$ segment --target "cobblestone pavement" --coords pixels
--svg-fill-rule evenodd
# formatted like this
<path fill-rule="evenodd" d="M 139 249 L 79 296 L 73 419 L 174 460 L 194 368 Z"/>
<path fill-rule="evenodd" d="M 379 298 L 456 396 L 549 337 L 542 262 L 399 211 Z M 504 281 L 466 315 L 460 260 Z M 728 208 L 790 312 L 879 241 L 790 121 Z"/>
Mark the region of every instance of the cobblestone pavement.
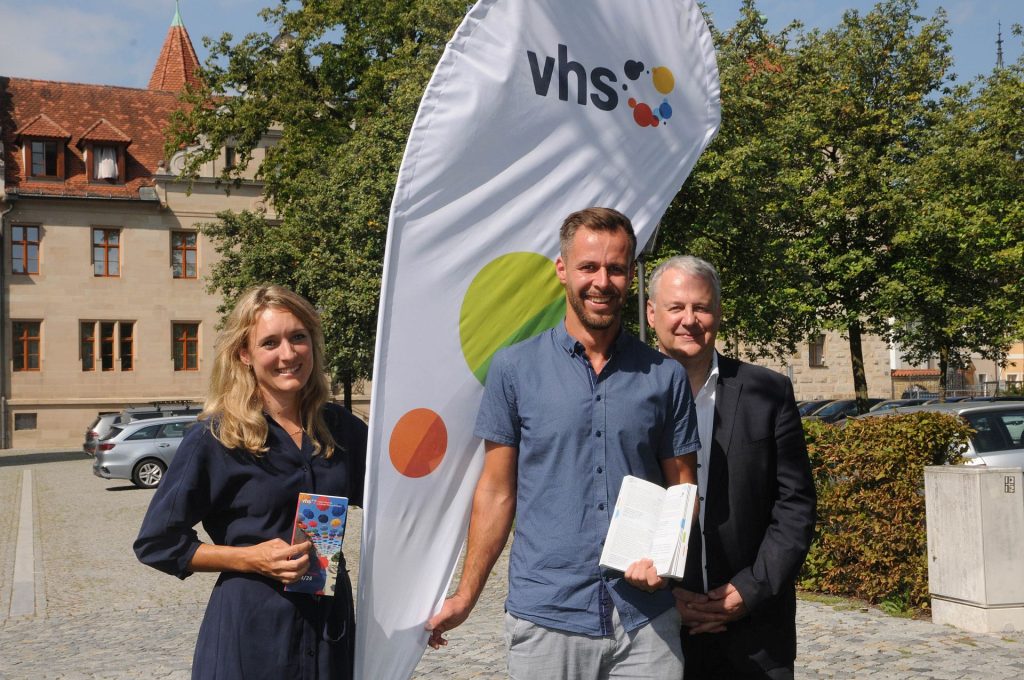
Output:
<path fill-rule="evenodd" d="M 136 563 L 130 547 L 152 492 L 93 477 L 88 457 L 72 455 L 5 457 L 0 453 L 0 679 L 55 679 L 188 678 L 195 636 L 214 577 L 200 573 L 182 582 Z M 894 618 L 847 602 L 831 604 L 802 600 L 798 608 L 800 656 L 797 663 L 797 678 L 990 679 L 1024 679 L 1024 634 L 973 634 L 923 621 Z M 504 654 L 501 636 L 501 615 L 506 564 L 503 557 L 472 617 L 449 635 L 449 647 L 426 651 L 414 678 L 504 678 Z M 33 471 L 36 553 L 36 616 L 9 617 L 22 474 L 27 468 Z M 354 510 L 350 523 L 348 562 L 355 568 L 361 514 Z"/>

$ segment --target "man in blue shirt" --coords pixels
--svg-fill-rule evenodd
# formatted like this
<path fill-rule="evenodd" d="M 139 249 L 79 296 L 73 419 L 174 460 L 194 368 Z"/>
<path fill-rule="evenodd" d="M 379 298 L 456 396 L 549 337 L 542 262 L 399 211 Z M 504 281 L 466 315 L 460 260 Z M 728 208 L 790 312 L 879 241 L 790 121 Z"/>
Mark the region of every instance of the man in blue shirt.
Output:
<path fill-rule="evenodd" d="M 621 330 L 621 312 L 634 272 L 635 236 L 629 219 L 613 209 L 591 208 L 571 214 L 562 225 L 556 272 L 567 293 L 565 323 L 494 355 L 474 432 L 485 441 L 485 467 L 475 490 L 466 557 L 459 587 L 427 625 L 432 648 L 445 644 L 444 633 L 465 621 L 476 602 L 515 520 L 516 532 L 510 556 L 506 625 L 510 677 L 528 679 L 620 677 L 675 680 L 682 676 L 682 654 L 678 639 L 680 619 L 671 594 L 646 560 L 632 565 L 625 575 L 598 567 L 600 554 L 623 477 L 629 474 L 662 484 L 696 483 L 695 453 L 699 447 L 693 404 L 685 372 L 680 365 Z"/>

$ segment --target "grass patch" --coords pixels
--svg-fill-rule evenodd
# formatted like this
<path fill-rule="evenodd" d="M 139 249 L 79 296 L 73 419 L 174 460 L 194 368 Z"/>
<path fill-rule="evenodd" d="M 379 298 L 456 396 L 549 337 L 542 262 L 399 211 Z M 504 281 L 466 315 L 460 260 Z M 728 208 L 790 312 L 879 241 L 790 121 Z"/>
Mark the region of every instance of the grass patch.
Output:
<path fill-rule="evenodd" d="M 797 594 L 798 599 L 825 605 L 829 606 L 838 611 L 866 610 L 869 606 L 864 602 L 832 595 L 809 591 L 799 590 Z"/>

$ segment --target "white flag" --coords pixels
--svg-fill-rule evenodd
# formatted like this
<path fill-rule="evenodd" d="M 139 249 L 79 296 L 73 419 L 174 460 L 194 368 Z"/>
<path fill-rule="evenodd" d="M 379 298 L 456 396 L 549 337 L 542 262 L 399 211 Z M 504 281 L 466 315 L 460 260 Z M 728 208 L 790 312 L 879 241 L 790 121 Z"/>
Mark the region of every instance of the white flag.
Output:
<path fill-rule="evenodd" d="M 560 223 L 570 212 L 595 205 L 618 209 L 631 218 L 642 246 L 718 128 L 720 118 L 718 74 L 711 37 L 693 0 L 482 0 L 473 7 L 449 43 L 425 92 L 407 145 L 393 201 L 385 259 L 376 352 L 358 601 L 356 677 L 365 680 L 408 679 L 421 657 L 428 635 L 423 626 L 444 599 L 465 536 L 474 487 L 483 463 L 482 445 L 472 432 L 486 372 L 495 351 L 561 322 L 565 300 L 554 269 Z"/>

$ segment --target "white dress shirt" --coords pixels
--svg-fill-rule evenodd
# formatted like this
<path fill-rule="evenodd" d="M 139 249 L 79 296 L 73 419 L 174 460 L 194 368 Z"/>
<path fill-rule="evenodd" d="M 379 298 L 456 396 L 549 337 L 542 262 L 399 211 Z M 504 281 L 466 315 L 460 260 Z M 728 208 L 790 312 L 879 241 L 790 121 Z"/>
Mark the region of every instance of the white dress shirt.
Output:
<path fill-rule="evenodd" d="M 699 516 L 701 528 L 703 580 L 706 592 L 708 586 L 707 573 L 707 553 L 704 541 L 705 499 L 708 486 L 708 475 L 713 428 L 717 381 L 719 373 L 718 358 L 717 352 L 713 352 L 709 373 L 703 385 L 695 396 L 695 408 L 697 419 L 698 432 L 701 445 L 697 457 L 698 470 Z"/>

